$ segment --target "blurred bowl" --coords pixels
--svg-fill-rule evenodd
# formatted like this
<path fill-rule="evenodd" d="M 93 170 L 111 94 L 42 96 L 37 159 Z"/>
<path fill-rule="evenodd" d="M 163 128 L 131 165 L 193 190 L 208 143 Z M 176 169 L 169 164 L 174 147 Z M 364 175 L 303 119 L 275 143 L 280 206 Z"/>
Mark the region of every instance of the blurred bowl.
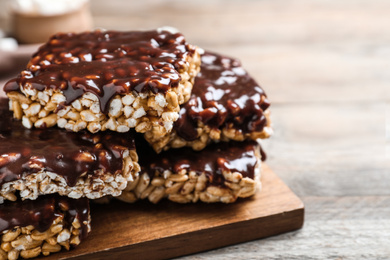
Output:
<path fill-rule="evenodd" d="M 13 17 L 12 26 L 13 36 L 21 43 L 42 43 L 47 41 L 51 35 L 60 32 L 81 32 L 93 29 L 92 28 L 92 19 L 88 2 L 80 8 L 76 10 L 73 10 L 63 14 L 49 15 L 22 13 L 14 9 L 12 16 Z"/>

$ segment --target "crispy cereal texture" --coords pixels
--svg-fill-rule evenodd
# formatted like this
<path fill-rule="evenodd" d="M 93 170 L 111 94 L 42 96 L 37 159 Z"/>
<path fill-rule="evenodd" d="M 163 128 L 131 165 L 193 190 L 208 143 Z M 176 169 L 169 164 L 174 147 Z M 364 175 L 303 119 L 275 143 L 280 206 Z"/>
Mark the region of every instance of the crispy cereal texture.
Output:
<path fill-rule="evenodd" d="M 63 176 L 57 174 L 44 169 L 42 169 L 36 173 L 25 175 L 23 175 L 21 179 L 3 184 L 0 188 L 0 204 L 7 200 L 16 201 L 18 196 L 22 199 L 28 199 L 35 200 L 38 196 L 55 193 L 75 199 L 86 197 L 90 199 L 96 199 L 107 195 L 118 196 L 126 186 L 128 181 L 132 181 L 139 171 L 138 156 L 134 150 L 129 150 L 124 153 L 123 171 L 114 173 L 106 172 L 101 169 L 99 170 L 99 174 L 91 175 L 85 174 L 77 180 L 76 186 L 69 186 Z"/>
<path fill-rule="evenodd" d="M 87 236 L 91 229 L 90 220 L 89 207 L 83 208 L 88 205 L 88 201 L 81 202 L 78 206 L 74 207 L 68 204 L 66 199 L 64 202 L 61 198 L 57 197 L 55 207 L 61 207 L 50 213 L 56 216 L 47 215 L 43 216 L 35 216 L 44 222 L 45 217 L 53 217 L 53 221 L 47 230 L 40 232 L 34 225 L 20 226 L 16 226 L 11 229 L 0 232 L 0 260 L 24 258 L 24 259 L 37 257 L 41 254 L 45 256 L 58 252 L 64 249 L 69 250 L 79 245 L 83 239 Z M 16 216 L 22 218 L 27 216 Z M 30 217 L 34 216 L 32 212 Z M 69 211 L 71 206 L 72 212 Z M 51 204 L 48 206 L 54 206 Z M 27 222 L 31 221 L 27 219 Z"/>
<path fill-rule="evenodd" d="M 227 170 L 222 171 L 223 178 L 223 182 L 216 185 L 210 181 L 210 179 L 205 172 L 200 174 L 193 171 L 188 171 L 184 169 L 174 173 L 170 170 L 166 170 L 162 172 L 156 172 L 154 176 L 150 177 L 148 173 L 141 171 L 140 175 L 133 181 L 129 182 L 126 188 L 121 195 L 117 199 L 130 203 L 134 202 L 140 199 L 147 199 L 153 203 L 157 203 L 162 199 L 166 198 L 172 201 L 180 203 L 188 203 L 200 201 L 208 203 L 220 202 L 225 203 L 233 203 L 239 198 L 245 198 L 254 195 L 256 191 L 261 188 L 260 176 L 261 172 L 261 157 L 259 147 L 256 147 L 255 154 L 257 162 L 254 171 L 254 178 L 245 177 L 240 173 Z"/>
<path fill-rule="evenodd" d="M 154 68 L 151 72 L 164 79 L 168 79 L 171 72 L 178 78 L 178 82 L 161 91 L 150 89 L 140 91 L 135 87 L 127 91 L 116 93 L 116 85 L 119 80 L 126 86 L 125 82 L 130 76 L 135 77 L 133 71 L 133 56 L 129 54 L 128 71 L 121 71 L 114 65 L 104 65 L 112 62 L 121 62 L 127 58 L 125 53 L 123 58 L 116 49 L 104 55 L 97 53 L 89 63 L 84 61 L 86 54 L 82 52 L 71 57 L 67 56 L 74 50 L 70 48 L 80 49 L 83 42 L 75 44 L 67 38 L 66 34 L 59 34 L 51 39 L 45 46 L 55 46 L 61 44 L 58 48 L 40 48 L 36 55 L 31 59 L 27 70 L 22 71 L 17 79 L 6 84 L 5 88 L 7 95 L 12 101 L 11 109 L 14 113 L 14 117 L 21 120 L 26 128 L 37 128 L 57 126 L 75 132 L 86 129 L 93 133 L 107 129 L 120 132 L 127 132 L 131 127 L 142 133 L 152 131 L 162 136 L 170 132 L 174 122 L 178 119 L 179 105 L 189 100 L 195 77 L 200 68 L 200 56 L 197 48 L 184 42 L 176 43 L 186 47 L 172 64 L 166 64 L 167 57 L 162 54 L 155 60 L 166 59 L 157 66 L 163 64 L 164 68 Z M 108 103 L 108 111 L 102 111 L 100 95 L 93 93 L 94 89 L 85 92 L 69 104 L 65 92 L 73 87 L 68 85 L 80 78 L 85 82 L 103 78 L 108 79 L 104 86 L 97 86 L 102 93 L 109 93 L 103 89 L 108 85 L 115 94 Z M 79 70 L 71 70 L 58 75 L 58 70 L 53 69 L 53 75 L 48 77 L 55 77 L 60 86 L 54 87 L 50 84 L 36 88 L 31 80 L 47 72 L 51 66 L 63 66 L 67 67 L 79 66 L 82 61 L 86 64 L 96 62 L 102 64 L 78 76 Z M 146 69 L 140 69 L 144 58 L 154 59 L 146 50 L 144 56 L 136 57 L 139 61 L 134 62 L 137 70 L 142 72 Z M 140 78 L 132 78 L 128 83 L 141 81 L 145 85 L 153 85 L 154 78 L 145 79 L 147 73 Z M 143 47 L 135 46 L 133 51 L 126 49 L 127 53 L 142 52 Z M 183 38 L 174 34 L 168 34 L 178 41 Z M 95 75 L 97 69 L 101 69 L 104 75 Z M 57 37 L 68 39 L 63 44 Z M 107 62 L 100 62 L 100 59 L 107 59 Z M 108 32 L 106 33 L 121 34 L 118 32 Z M 73 77 L 67 74 L 78 74 Z M 152 46 L 156 41 L 152 39 Z M 69 47 L 67 41 L 72 42 Z M 155 50 L 150 46 L 151 52 Z M 158 33 L 164 33 L 164 29 Z M 106 44 L 101 40 L 100 44 Z M 64 50 L 58 53 L 58 49 Z M 101 66 L 107 66 L 106 70 Z M 118 44 L 117 40 L 113 43 Z M 91 33 L 85 35 L 94 35 Z M 163 42 L 161 46 L 165 46 Z"/>

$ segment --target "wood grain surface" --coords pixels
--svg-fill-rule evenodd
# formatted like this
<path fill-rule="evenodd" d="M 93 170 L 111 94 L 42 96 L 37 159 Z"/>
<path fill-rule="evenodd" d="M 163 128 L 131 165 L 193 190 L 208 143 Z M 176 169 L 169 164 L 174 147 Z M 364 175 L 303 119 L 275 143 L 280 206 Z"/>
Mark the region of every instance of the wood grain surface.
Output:
<path fill-rule="evenodd" d="M 279 234 L 301 228 L 304 220 L 304 207 L 302 202 L 267 166 L 263 165 L 262 179 L 263 189 L 252 198 L 240 200 L 233 204 L 207 204 L 203 203 L 189 204 L 179 204 L 167 201 L 154 205 L 146 201 L 130 204 L 117 201 L 104 205 L 92 205 L 92 231 L 89 237 L 78 247 L 72 251 L 57 253 L 43 259 L 132 259 L 167 259 L 257 239 Z"/>
<path fill-rule="evenodd" d="M 299 231 L 185 257 L 181 259 L 390 259 L 388 243 L 390 238 L 390 102 L 390 35 L 388 31 L 390 24 L 390 0 L 346 0 L 340 1 L 318 0 L 275 1 L 269 0 L 204 0 L 190 1 L 168 0 L 119 1 L 92 0 L 92 11 L 96 26 L 114 29 L 125 29 L 154 28 L 165 25 L 178 27 L 190 41 L 206 49 L 222 52 L 241 59 L 245 67 L 263 86 L 272 102 L 272 116 L 275 133 L 271 139 L 263 143 L 268 155 L 267 163 L 305 203 L 305 227 Z"/>

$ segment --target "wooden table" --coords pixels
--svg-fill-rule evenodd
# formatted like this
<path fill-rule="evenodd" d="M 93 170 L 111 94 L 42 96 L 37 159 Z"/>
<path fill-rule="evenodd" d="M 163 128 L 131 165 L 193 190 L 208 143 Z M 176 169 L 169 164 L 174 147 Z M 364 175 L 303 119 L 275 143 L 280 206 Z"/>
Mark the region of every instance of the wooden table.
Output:
<path fill-rule="evenodd" d="M 112 29 L 146 29 L 169 25 L 179 28 L 186 36 L 189 41 L 206 49 L 221 52 L 241 59 L 245 67 L 263 86 L 272 102 L 272 115 L 275 135 L 263 144 L 268 154 L 268 164 L 304 202 L 306 207 L 305 226 L 299 231 L 190 256 L 181 259 L 390 259 L 390 63 L 390 24 L 390 1 L 329 1 L 325 0 L 273 1 L 243 1 L 221 0 L 182 1 L 176 0 L 167 1 L 147 0 L 142 1 L 92 0 L 92 10 L 96 26 Z"/>

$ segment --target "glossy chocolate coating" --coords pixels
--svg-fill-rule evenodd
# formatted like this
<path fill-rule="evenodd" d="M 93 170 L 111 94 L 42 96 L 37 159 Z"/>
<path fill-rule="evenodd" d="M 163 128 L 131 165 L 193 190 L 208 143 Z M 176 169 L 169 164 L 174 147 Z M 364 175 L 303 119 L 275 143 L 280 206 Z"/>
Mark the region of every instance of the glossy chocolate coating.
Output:
<path fill-rule="evenodd" d="M 201 70 L 196 77 L 190 100 L 181 107 L 179 119 L 175 123 L 174 128 L 179 136 L 188 141 L 195 140 L 198 136 L 196 129 L 199 121 L 211 128 L 220 128 L 230 124 L 235 128 L 245 133 L 258 132 L 262 131 L 267 122 L 263 112 L 268 108 L 270 104 L 264 91 L 248 73 L 243 69 L 239 60 L 227 57 L 207 51 L 202 57 Z"/>
<path fill-rule="evenodd" d="M 140 160 L 141 172 L 147 172 L 152 178 L 156 171 L 162 173 L 167 170 L 177 173 L 184 168 L 190 171 L 195 171 L 198 175 L 205 173 L 212 185 L 221 186 L 224 182 L 222 171 L 227 170 L 233 172 L 239 172 L 245 177 L 254 178 L 254 173 L 257 162 L 257 158 L 255 152 L 258 147 L 258 143 L 251 141 L 243 142 L 230 142 L 212 143 L 201 151 L 195 151 L 190 148 L 171 149 L 167 151 L 157 154 L 146 144 L 137 144 L 137 149 Z"/>
<path fill-rule="evenodd" d="M 57 195 L 48 195 L 46 196 L 42 196 L 35 200 L 16 201 L 16 202 L 7 201 L 3 204 L 0 205 L 0 233 L 6 230 L 10 230 L 16 227 L 25 227 L 31 225 L 35 227 L 39 232 L 43 232 L 49 229 L 55 219 L 60 216 L 64 216 L 65 223 L 70 226 L 63 228 L 69 228 L 76 217 L 81 224 L 80 237 L 82 239 L 86 237 L 88 233 L 88 227 L 83 223 L 89 219 L 89 203 L 87 198 L 81 198 L 77 200 L 59 196 Z"/>
<path fill-rule="evenodd" d="M 8 111 L 8 100 L 0 98 L 0 186 L 5 183 L 17 180 L 21 178 L 23 174 L 28 174 L 35 173 L 43 169 L 57 174 L 65 178 L 69 186 L 74 186 L 79 178 L 84 172 L 93 175 L 95 171 L 102 169 L 106 172 L 114 173 L 117 171 L 122 171 L 123 159 L 123 152 L 127 149 L 135 149 L 134 139 L 130 132 L 123 134 L 109 131 L 101 132 L 94 134 L 84 131 L 75 133 L 56 128 L 44 129 L 28 129 L 24 128 L 20 121 L 17 121 L 12 118 L 12 113 Z"/>
<path fill-rule="evenodd" d="M 101 110 L 107 113 L 108 103 L 114 95 L 127 93 L 151 91 L 155 93 L 160 92 L 164 93 L 172 87 L 177 87 L 180 81 L 179 71 L 188 65 L 186 61 L 189 55 L 193 55 L 195 49 L 185 41 L 184 36 L 179 33 L 173 34 L 166 31 L 159 32 L 155 30 L 151 31 L 135 31 L 129 32 L 107 31 L 96 31 L 77 34 L 72 33 L 55 35 L 35 53 L 27 66 L 27 70 L 23 72 L 15 79 L 8 82 L 3 89 L 7 92 L 19 90 L 19 86 L 28 84 L 40 91 L 48 88 L 61 89 L 65 95 L 67 105 L 87 92 L 92 92 L 99 98 Z"/>

